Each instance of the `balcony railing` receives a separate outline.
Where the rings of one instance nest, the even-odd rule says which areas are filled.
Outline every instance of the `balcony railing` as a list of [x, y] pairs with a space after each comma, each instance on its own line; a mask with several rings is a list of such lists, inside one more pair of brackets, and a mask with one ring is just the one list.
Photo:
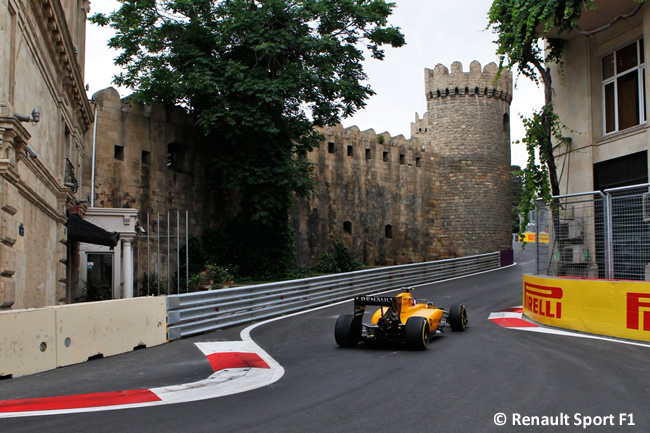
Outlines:
[[69, 188], [76, 193], [79, 185], [78, 181], [75, 175], [74, 166], [69, 160], [70, 159], [65, 158], [64, 181], [64, 186]]

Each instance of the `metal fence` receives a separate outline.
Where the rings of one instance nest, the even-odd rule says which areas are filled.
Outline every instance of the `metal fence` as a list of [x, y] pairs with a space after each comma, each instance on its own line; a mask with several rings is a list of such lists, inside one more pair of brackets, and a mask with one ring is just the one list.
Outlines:
[[168, 320], [168, 340], [173, 340], [225, 327], [281, 315], [352, 298], [357, 295], [385, 291], [406, 286], [413, 286], [500, 268], [500, 252], [454, 259], [373, 269], [304, 279], [250, 286], [167, 296]]
[[632, 186], [554, 197], [553, 206], [549, 207], [541, 202], [537, 203], [535, 221], [539, 221], [535, 228], [538, 238], [548, 236], [548, 244], [538, 242], [535, 246], [537, 253], [537, 273], [553, 276], [561, 276], [633, 280], [650, 280], [650, 201], [649, 184]]
[[189, 268], [188, 247], [190, 232], [190, 211], [169, 210], [165, 212], [147, 213], [140, 223], [134, 244], [135, 256], [135, 278], [134, 285], [136, 296], [145, 296], [187, 292], [189, 277]]

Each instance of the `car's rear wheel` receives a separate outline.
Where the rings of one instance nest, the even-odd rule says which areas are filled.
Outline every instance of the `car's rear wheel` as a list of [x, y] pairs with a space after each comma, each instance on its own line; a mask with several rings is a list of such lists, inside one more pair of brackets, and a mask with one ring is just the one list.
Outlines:
[[335, 325], [335, 339], [337, 344], [342, 347], [352, 347], [356, 346], [361, 337], [361, 320], [357, 319], [352, 315], [349, 314], [339, 315]]
[[408, 318], [405, 328], [405, 339], [407, 347], [412, 350], [426, 350], [430, 336], [430, 330], [426, 318], [416, 316]]
[[453, 331], [464, 331], [467, 327], [468, 321], [466, 309], [463, 304], [455, 304], [450, 307], [449, 313], [449, 323]]

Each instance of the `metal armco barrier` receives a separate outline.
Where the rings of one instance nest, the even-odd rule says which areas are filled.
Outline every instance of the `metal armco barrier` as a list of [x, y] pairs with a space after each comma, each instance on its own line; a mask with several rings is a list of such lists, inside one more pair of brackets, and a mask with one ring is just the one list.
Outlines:
[[351, 298], [358, 295], [385, 291], [406, 286], [414, 286], [499, 268], [500, 264], [500, 252], [453, 259], [373, 269], [273, 283], [167, 296], [168, 322], [168, 337], [169, 341], [230, 326], [282, 315]]

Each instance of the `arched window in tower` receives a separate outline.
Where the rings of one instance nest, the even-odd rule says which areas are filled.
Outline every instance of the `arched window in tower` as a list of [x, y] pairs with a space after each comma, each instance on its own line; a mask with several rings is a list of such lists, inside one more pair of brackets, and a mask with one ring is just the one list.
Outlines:
[[352, 223], [349, 221], [345, 221], [343, 225], [344, 232], [351, 235], [352, 233]]
[[390, 239], [394, 238], [393, 237], [393, 226], [389, 224], [385, 226], [385, 238]]
[[510, 123], [509, 114], [507, 113], [506, 112], [503, 116], [503, 131], [507, 133], [510, 129]]

